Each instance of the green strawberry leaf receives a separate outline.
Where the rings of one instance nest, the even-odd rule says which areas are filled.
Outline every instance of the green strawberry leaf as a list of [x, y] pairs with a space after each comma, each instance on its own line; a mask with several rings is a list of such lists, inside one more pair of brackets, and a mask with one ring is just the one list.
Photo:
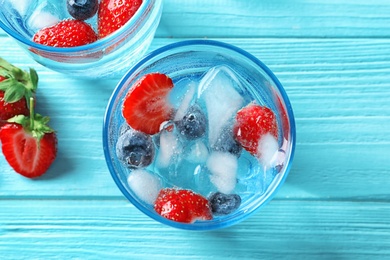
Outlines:
[[25, 97], [27, 101], [32, 97], [37, 88], [38, 82], [38, 74], [34, 69], [30, 68], [29, 72], [24, 71], [18, 68], [4, 60], [5, 59], [0, 58], [0, 76], [1, 76], [7, 79], [0, 82], [0, 90], [3, 90], [4, 92], [8, 92], [5, 99], [6, 102], [11, 103], [15, 102]]
[[23, 84], [13, 79], [9, 79], [11, 80], [8, 80], [10, 85], [9, 86], [4, 92], [4, 101], [8, 103], [13, 103], [21, 99], [25, 96], [26, 90]]
[[39, 114], [35, 114], [32, 121], [30, 117], [23, 115], [18, 115], [11, 118], [7, 120], [7, 122], [12, 123], [14, 123], [22, 125], [26, 132], [30, 133], [35, 139], [39, 142], [42, 137], [46, 134], [55, 132], [52, 128], [47, 125], [50, 120], [50, 118], [46, 116], [43, 116]]
[[34, 69], [30, 68], [30, 81], [32, 85], [32, 86], [31, 90], [35, 91], [37, 88], [39, 78], [37, 73]]
[[7, 122], [12, 123], [16, 123], [22, 125], [24, 125], [26, 120], [26, 116], [24, 115], [18, 115], [16, 116], [15, 116], [7, 120]]
[[7, 78], [11, 77], [10, 76], [10, 75], [9, 71], [5, 69], [2, 67], [0, 67], [0, 76]]
[[8, 77], [7, 79], [2, 81], [1, 83], [0, 81], [0, 90], [5, 91], [7, 89], [13, 84], [12, 79], [10, 80]]

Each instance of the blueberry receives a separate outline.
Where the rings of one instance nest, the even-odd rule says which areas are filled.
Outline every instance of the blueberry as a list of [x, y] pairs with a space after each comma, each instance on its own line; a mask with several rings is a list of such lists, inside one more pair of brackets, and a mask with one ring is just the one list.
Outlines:
[[206, 131], [206, 117], [202, 111], [199, 106], [195, 105], [189, 108], [185, 116], [180, 120], [176, 122], [175, 121], [178, 131], [188, 139], [191, 140], [198, 138], [204, 135]]
[[226, 215], [231, 213], [236, 210], [240, 206], [241, 202], [241, 198], [239, 195], [235, 194], [226, 194], [219, 192], [217, 192], [212, 194], [209, 198], [209, 202], [211, 207], [211, 209], [214, 215]]
[[130, 128], [128, 130], [123, 132], [118, 139], [116, 146], [116, 153], [119, 160], [126, 166], [133, 169], [136, 168], [142, 168], [147, 166], [151, 164], [154, 158], [155, 152], [155, 148], [151, 137], [148, 135]]
[[242, 150], [242, 146], [236, 141], [233, 135], [233, 132], [231, 128], [225, 128], [222, 132], [222, 133], [217, 140], [212, 146], [212, 149], [216, 151], [227, 152], [239, 156]]
[[70, 15], [76, 19], [81, 20], [85, 20], [94, 16], [98, 9], [98, 4], [99, 6], [98, 0], [67, 0], [67, 8]]

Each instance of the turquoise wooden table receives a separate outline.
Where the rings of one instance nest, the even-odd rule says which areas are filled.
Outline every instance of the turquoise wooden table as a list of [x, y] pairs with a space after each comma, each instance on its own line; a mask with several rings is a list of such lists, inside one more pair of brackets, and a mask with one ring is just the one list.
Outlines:
[[390, 259], [390, 0], [335, 0], [249, 1], [231, 0], [191, 1], [165, 0], [163, 15], [151, 50], [172, 42], [190, 38], [207, 38], [225, 41], [251, 52], [273, 70], [284, 86], [289, 96], [296, 116], [297, 132], [296, 154], [293, 166], [285, 184], [271, 203], [238, 225], [217, 231], [201, 232], [178, 230], [159, 224], [143, 215], [124, 198], [115, 185], [106, 166], [102, 149], [102, 122], [106, 104], [118, 79], [95, 82], [69, 78], [40, 66], [23, 53], [12, 40], [0, 31], [0, 56], [23, 68], [34, 67], [40, 75], [38, 112], [52, 116], [51, 124], [58, 132], [59, 154], [51, 169], [41, 178], [32, 181], [15, 174], [1, 155], [0, 160], [0, 259], [302, 259]]

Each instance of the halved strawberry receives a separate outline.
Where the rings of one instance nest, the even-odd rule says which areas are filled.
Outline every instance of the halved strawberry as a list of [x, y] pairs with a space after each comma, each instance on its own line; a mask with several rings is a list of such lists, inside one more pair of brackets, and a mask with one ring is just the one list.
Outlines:
[[158, 133], [160, 129], [160, 125], [171, 118], [173, 114], [173, 109], [171, 105], [168, 101], [168, 95], [173, 86], [173, 82], [167, 75], [159, 73], [151, 73], [142, 78], [133, 85], [125, 97], [122, 109], [122, 114], [126, 121], [133, 129], [152, 135]]
[[9, 63], [4, 59], [0, 58], [0, 127], [4, 122], [4, 121], [10, 118], [20, 114], [27, 115], [29, 114], [28, 101], [30, 97], [34, 97], [37, 88], [38, 78], [36, 71], [32, 69], [28, 72], [22, 70], [16, 67]]
[[233, 132], [236, 140], [240, 143], [242, 147], [252, 154], [258, 156], [259, 147], [259, 142], [262, 137], [269, 133], [277, 139], [278, 133], [277, 123], [275, 115], [272, 110], [267, 107], [263, 106], [253, 103], [252, 103], [237, 112], [233, 128]]
[[8, 120], [8, 123], [3, 126], [0, 130], [0, 139], [2, 146], [2, 151], [9, 165], [18, 173], [29, 178], [34, 178], [42, 175], [47, 171], [54, 160], [55, 160], [57, 152], [57, 138], [54, 130], [47, 126], [49, 119], [38, 114], [34, 115], [32, 105], [30, 100], [30, 118], [23, 115], [16, 116]]
[[89, 24], [85, 22], [80, 20], [71, 19], [67, 19], [61, 21], [54, 25], [40, 30], [33, 37], [33, 41], [41, 44], [56, 47], [73, 47], [85, 45], [97, 41], [97, 35], [93, 29]]
[[117, 30], [123, 26], [126, 22], [130, 20], [142, 4], [142, 0], [102, 0], [100, 3], [98, 13], [98, 37], [103, 38]]
[[188, 223], [192, 223], [198, 220], [210, 220], [213, 218], [208, 200], [202, 196], [190, 190], [176, 189], [170, 188], [166, 188], [161, 190], [155, 202], [154, 208], [157, 213], [166, 218], [177, 222]]

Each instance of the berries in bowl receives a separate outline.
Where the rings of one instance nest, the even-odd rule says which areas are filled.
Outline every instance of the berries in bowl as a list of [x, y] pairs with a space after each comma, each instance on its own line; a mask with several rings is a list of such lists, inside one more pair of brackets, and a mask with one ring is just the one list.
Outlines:
[[107, 107], [103, 129], [103, 147], [109, 171], [119, 188], [129, 201], [148, 216], [162, 223], [178, 228], [196, 230], [210, 230], [229, 226], [241, 221], [269, 201], [286, 178], [291, 165], [295, 143], [295, 127], [293, 114], [287, 95], [278, 80], [266, 66], [250, 54], [238, 48], [221, 42], [205, 40], [195, 40], [175, 43], [161, 48], [151, 53], [130, 69], [122, 79], [114, 91]]
[[147, 52], [156, 31], [162, 13], [162, 2], [157, 0], [80, 0], [52, 1], [38, 0], [24, 1], [14, 0], [1, 0], [0, 21], [0, 27], [20, 45], [34, 60], [49, 68], [76, 77], [89, 78], [114, 77], [121, 75]]

